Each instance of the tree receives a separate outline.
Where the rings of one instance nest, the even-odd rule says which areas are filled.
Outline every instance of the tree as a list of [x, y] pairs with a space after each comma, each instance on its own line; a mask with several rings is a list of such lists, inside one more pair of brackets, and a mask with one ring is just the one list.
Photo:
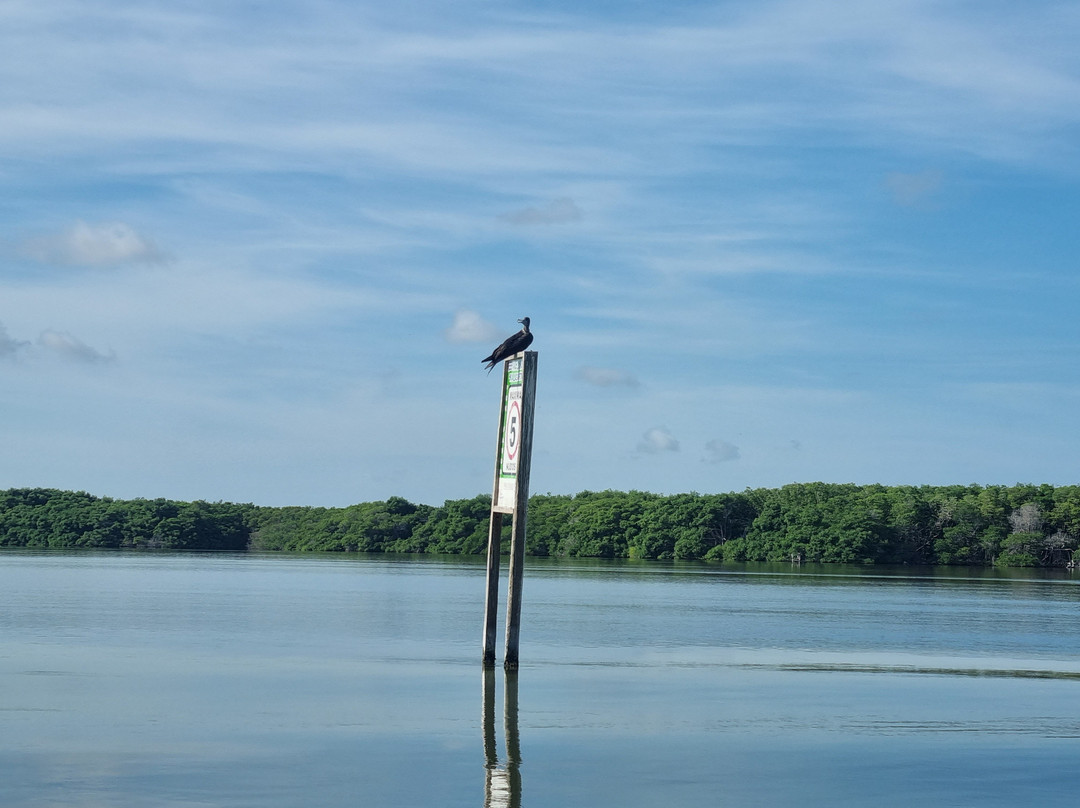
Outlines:
[[1039, 505], [1033, 502], [1029, 502], [1024, 504], [1010, 514], [1008, 520], [1013, 532], [1026, 532], [1037, 533], [1042, 531], [1043, 523], [1042, 511]]
[[1039, 566], [1039, 558], [1044, 538], [1041, 532], [1015, 532], [1009, 534], [1004, 541], [1000, 552], [995, 562], [997, 566], [1016, 567], [1030, 567]]

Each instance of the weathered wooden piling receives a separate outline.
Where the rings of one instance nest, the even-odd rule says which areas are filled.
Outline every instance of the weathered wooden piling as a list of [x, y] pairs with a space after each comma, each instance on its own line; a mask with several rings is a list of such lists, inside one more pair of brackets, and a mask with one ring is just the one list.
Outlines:
[[490, 514], [488, 547], [487, 552], [487, 563], [483, 653], [483, 665], [492, 667], [495, 662], [495, 649], [497, 630], [498, 592], [500, 568], [501, 537], [503, 518], [503, 514], [493, 509]]

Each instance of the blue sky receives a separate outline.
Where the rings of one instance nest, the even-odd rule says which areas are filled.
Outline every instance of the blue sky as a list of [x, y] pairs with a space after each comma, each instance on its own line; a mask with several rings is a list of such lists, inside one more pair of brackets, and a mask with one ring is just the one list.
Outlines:
[[479, 361], [528, 314], [540, 359], [532, 491], [562, 493], [602, 489], [717, 492], [806, 481], [906, 484], [1080, 482], [1080, 225], [1080, 6], [1066, 2], [711, 2], [632, 3], [490, 2], [133, 2], [0, 0], [0, 487], [47, 486], [109, 495], [337, 506], [396, 495], [431, 504], [490, 491], [499, 383]]

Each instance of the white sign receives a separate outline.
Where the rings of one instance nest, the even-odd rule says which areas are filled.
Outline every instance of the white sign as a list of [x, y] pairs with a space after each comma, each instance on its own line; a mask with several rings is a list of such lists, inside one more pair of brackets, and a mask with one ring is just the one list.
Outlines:
[[511, 514], [516, 506], [517, 476], [523, 428], [522, 398], [523, 394], [523, 360], [517, 359], [507, 363], [504, 392], [503, 408], [504, 416], [500, 438], [499, 464], [493, 509]]
[[502, 475], [516, 475], [517, 471], [518, 457], [521, 441], [521, 431], [522, 427], [521, 410], [522, 387], [518, 386], [509, 390], [503, 434], [503, 445], [501, 471]]

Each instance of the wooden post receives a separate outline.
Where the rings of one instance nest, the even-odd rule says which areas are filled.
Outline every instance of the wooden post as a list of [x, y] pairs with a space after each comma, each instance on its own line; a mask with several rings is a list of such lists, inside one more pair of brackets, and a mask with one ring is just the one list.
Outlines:
[[500, 566], [501, 538], [503, 518], [503, 513], [492, 510], [490, 516], [487, 559], [484, 642], [483, 647], [483, 663], [485, 667], [495, 666], [495, 649], [497, 630], [498, 593]]
[[498, 599], [498, 582], [503, 514], [512, 514], [510, 567], [507, 609], [504, 666], [509, 670], [517, 670], [519, 657], [521, 601], [533, 428], [533, 416], [537, 370], [537, 352], [525, 351], [505, 360], [489, 535], [483, 661], [486, 667], [494, 664], [495, 623]]
[[517, 472], [516, 499], [512, 520], [512, 529], [506, 628], [506, 643], [504, 657], [504, 667], [508, 670], [517, 670], [519, 662], [519, 646], [527, 516], [531, 462], [536, 377], [537, 373], [536, 352], [525, 352], [523, 388], [522, 393], [522, 427], [520, 457]]

